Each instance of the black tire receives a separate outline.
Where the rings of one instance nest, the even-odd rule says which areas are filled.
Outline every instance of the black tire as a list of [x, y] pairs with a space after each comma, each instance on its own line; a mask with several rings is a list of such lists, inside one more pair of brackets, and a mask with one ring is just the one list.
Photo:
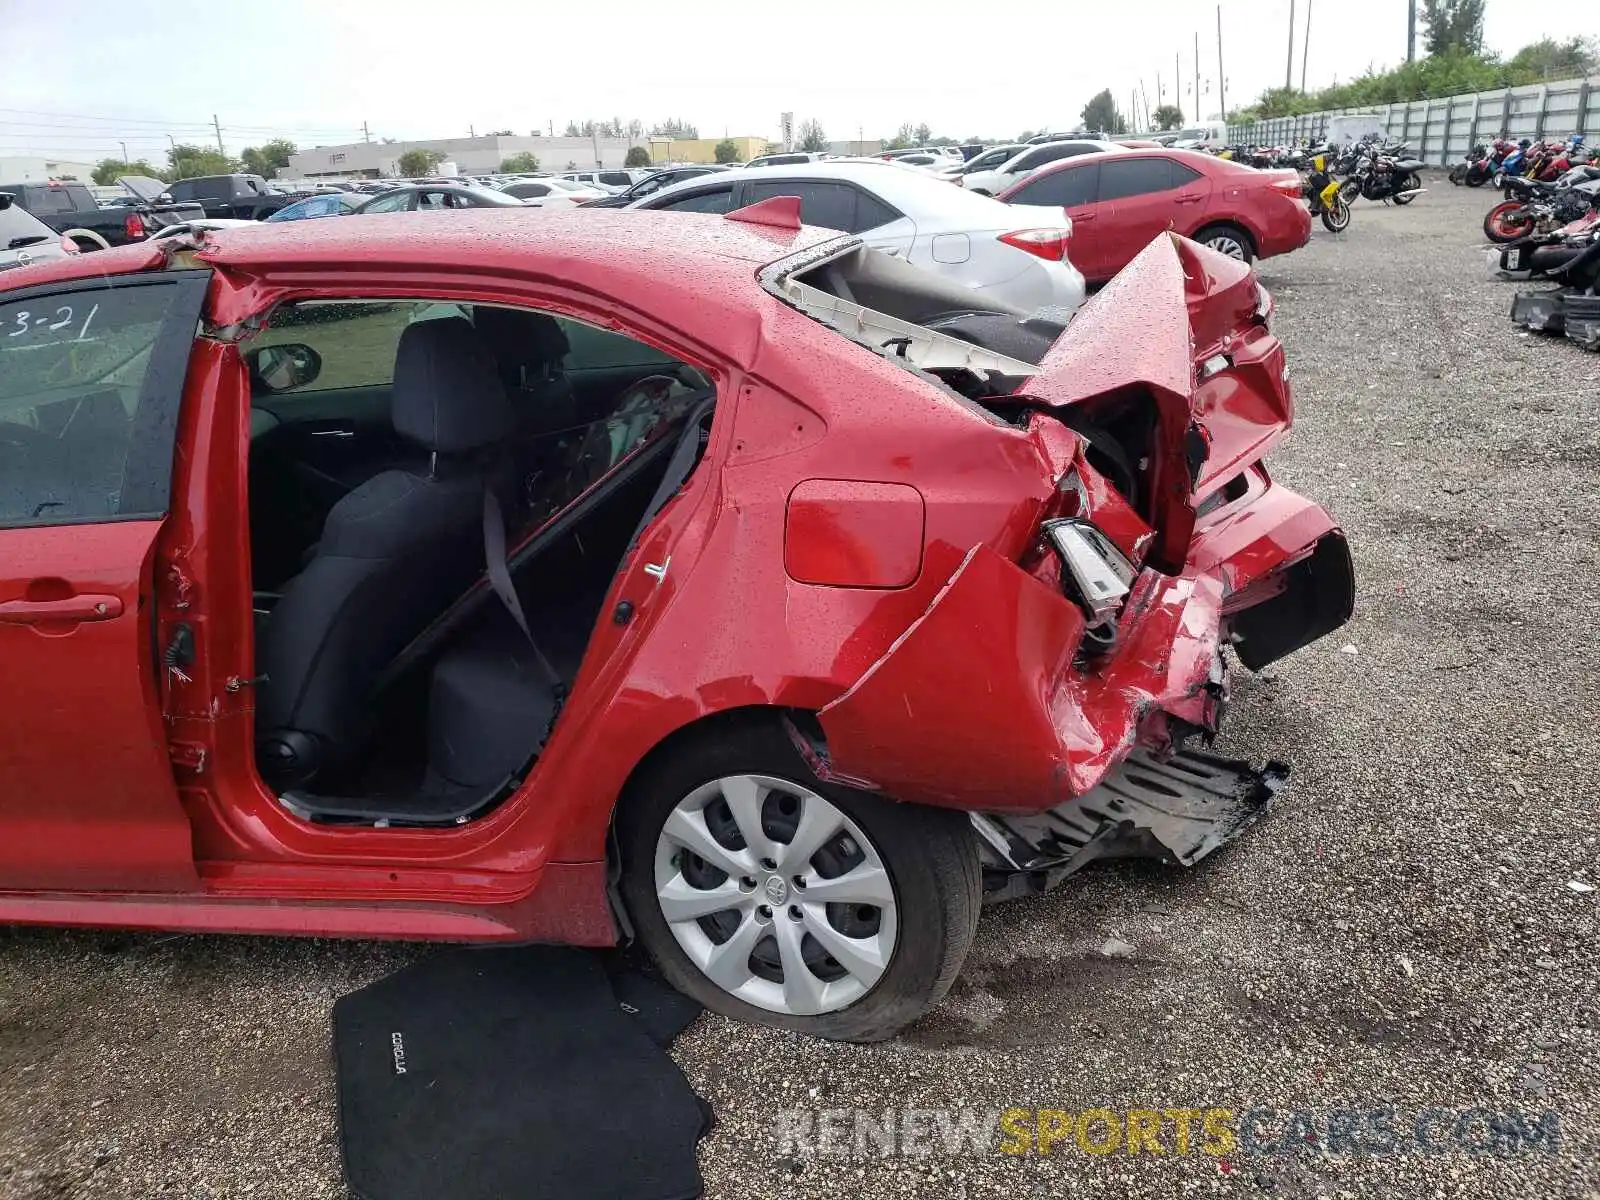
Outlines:
[[1209, 245], [1214, 239], [1225, 239], [1237, 244], [1239, 253], [1234, 254], [1227, 250], [1218, 251], [1240, 259], [1248, 266], [1254, 261], [1256, 253], [1253, 242], [1248, 232], [1239, 226], [1228, 222], [1218, 222], [1202, 229], [1193, 235], [1193, 240], [1203, 245]]
[[1351, 218], [1351, 209], [1341, 198], [1335, 197], [1332, 207], [1325, 206], [1320, 213], [1321, 220], [1327, 230], [1333, 233], [1341, 233], [1348, 228]]
[[[831, 1040], [869, 1043], [889, 1038], [936, 1006], [955, 980], [974, 936], [981, 903], [981, 874], [975, 835], [964, 813], [894, 802], [817, 781], [777, 722], [761, 720], [718, 729], [715, 734], [677, 746], [633, 780], [619, 805], [615, 828], [621, 863], [621, 895], [638, 939], [670, 984], [708, 1008], [731, 1017]], [[657, 842], [665, 822], [679, 802], [710, 781], [741, 774], [773, 776], [805, 787], [839, 808], [872, 844], [892, 881], [899, 916], [897, 938], [888, 967], [870, 990], [848, 1006], [816, 1016], [800, 1016], [761, 1008], [739, 999], [708, 979], [679, 945], [660, 909], [654, 874]]]
[[[1412, 173], [1399, 181], [1399, 187], [1403, 190], [1419, 189], [1421, 185], [1421, 179]], [[1414, 195], [1395, 195], [1393, 198], [1396, 205], [1405, 205], [1410, 203], [1417, 197]]]
[[1348, 205], [1362, 195], [1362, 186], [1360, 180], [1352, 177], [1341, 182], [1338, 194]]

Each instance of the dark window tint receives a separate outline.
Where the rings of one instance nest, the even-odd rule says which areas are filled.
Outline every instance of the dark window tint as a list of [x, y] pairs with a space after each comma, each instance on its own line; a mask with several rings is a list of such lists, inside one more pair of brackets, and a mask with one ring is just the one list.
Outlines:
[[1097, 196], [1097, 182], [1103, 163], [1087, 161], [1058, 169], [1028, 181], [1016, 192], [1007, 197], [1009, 203], [1024, 205], [1074, 207], [1095, 203]]
[[799, 196], [801, 203], [801, 220], [806, 224], [848, 232], [856, 232], [856, 191], [847, 185], [827, 182], [792, 180], [793, 181], [754, 182], [746, 184], [746, 203], [750, 204], [780, 196]]
[[726, 213], [730, 208], [732, 197], [732, 188], [724, 188], [701, 192], [689, 196], [679, 197], [663, 203], [659, 207], [670, 211], [712, 213]]
[[160, 513], [165, 510], [177, 406], [206, 276], [195, 272], [193, 278], [135, 285], [93, 285], [0, 303], [0, 525], [48, 524]]
[[513, 185], [505, 189], [506, 194], [518, 198], [541, 198], [549, 195], [552, 190], [551, 185], [540, 183], [522, 183]]
[[1045, 164], [1091, 152], [1091, 148], [1059, 145], [1044, 145], [1026, 153], [1013, 169], [1017, 171], [1031, 170]]
[[74, 211], [75, 207], [72, 197], [68, 189], [59, 187], [29, 187], [27, 195], [27, 207], [34, 212], [42, 215]]
[[1116, 158], [1102, 163], [1099, 195], [1101, 202], [1170, 190], [1174, 185], [1172, 165], [1166, 158]]
[[193, 181], [180, 180], [172, 183], [167, 187], [167, 193], [174, 202], [187, 201], [193, 199], [196, 193]]
[[902, 218], [902, 214], [876, 197], [864, 192], [858, 192], [854, 228], [848, 232], [865, 232]]
[[599, 181], [609, 186], [624, 187], [630, 186], [634, 182], [631, 176], [625, 171], [608, 171], [599, 174]]

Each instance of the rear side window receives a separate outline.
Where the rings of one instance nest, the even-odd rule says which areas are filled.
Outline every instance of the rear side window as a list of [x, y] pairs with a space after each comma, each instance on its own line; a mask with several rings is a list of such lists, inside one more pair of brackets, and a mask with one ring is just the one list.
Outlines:
[[75, 211], [75, 205], [68, 189], [60, 187], [30, 187], [27, 191], [27, 207], [35, 213], [43, 215]]
[[682, 212], [725, 213], [729, 211], [732, 199], [732, 190], [730, 186], [719, 189], [699, 192], [689, 196], [679, 197], [658, 206], [662, 209]]
[[856, 203], [857, 193], [855, 189], [841, 183], [797, 180], [766, 182], [754, 182], [746, 184], [746, 204], [783, 196], [797, 196], [801, 202], [801, 220], [806, 224], [848, 232], [857, 231]]
[[159, 280], [97, 281], [85, 286], [50, 289], [0, 303], [0, 527], [157, 516], [166, 511], [177, 416], [188, 358], [209, 272], [176, 272]]
[[1170, 160], [1158, 157], [1148, 158], [1119, 158], [1101, 163], [1099, 200], [1106, 201], [1166, 191], [1177, 185]]
[[1056, 170], [1027, 182], [1016, 192], [1007, 197], [1011, 204], [1069, 208], [1096, 203], [1099, 174], [1103, 164], [1095, 161], [1087, 161]]
[[600, 173], [599, 181], [609, 186], [628, 187], [634, 182], [631, 176], [624, 171], [611, 171]]

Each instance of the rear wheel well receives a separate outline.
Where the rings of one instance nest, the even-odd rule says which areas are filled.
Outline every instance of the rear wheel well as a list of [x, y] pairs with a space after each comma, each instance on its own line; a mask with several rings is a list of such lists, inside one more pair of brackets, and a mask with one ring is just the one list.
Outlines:
[[1222, 220], [1209, 223], [1194, 234], [1192, 240], [1203, 243], [1212, 235], [1222, 232], [1227, 232], [1235, 235], [1241, 239], [1253, 257], [1258, 256], [1260, 251], [1259, 245], [1255, 237], [1248, 228], [1234, 221]]
[[63, 236], [67, 237], [83, 252], [92, 252], [109, 248], [109, 242], [99, 235], [90, 230], [78, 229], [73, 229], [65, 232]]
[[799, 717], [803, 720], [811, 718], [811, 713], [775, 705], [749, 705], [722, 710], [702, 716], [674, 730], [659, 741], [637, 761], [620, 790], [612, 815], [612, 825], [641, 780], [649, 777], [660, 763], [700, 741], [731, 736], [758, 726], [778, 724], [786, 718]]

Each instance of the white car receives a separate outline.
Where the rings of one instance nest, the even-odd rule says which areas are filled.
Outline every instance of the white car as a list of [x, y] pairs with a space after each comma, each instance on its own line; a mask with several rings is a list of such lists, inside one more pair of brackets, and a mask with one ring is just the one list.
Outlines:
[[653, 173], [653, 169], [635, 168], [627, 168], [563, 173], [560, 178], [577, 183], [584, 184], [608, 194], [615, 194], [625, 190]]
[[633, 203], [629, 208], [722, 214], [779, 196], [798, 196], [804, 223], [856, 234], [869, 246], [956, 281], [966, 287], [1025, 312], [1052, 306], [1075, 312], [1085, 297], [1084, 279], [1067, 257], [1071, 223], [1060, 208], [1013, 206], [959, 188], [931, 172], [880, 160], [815, 162], [729, 171], [689, 180]]
[[764, 168], [776, 166], [789, 166], [822, 161], [826, 155], [816, 152], [788, 152], [756, 156], [744, 165], [748, 168]]
[[960, 177], [965, 188], [991, 196], [997, 195], [1039, 167], [1074, 156], [1091, 153], [1125, 153], [1125, 148], [1110, 142], [1091, 139], [1070, 139], [1028, 146], [997, 166], [969, 172]]
[[506, 194], [522, 200], [530, 207], [558, 208], [573, 207], [590, 200], [600, 199], [612, 193], [563, 178], [542, 178], [529, 180], [514, 180], [504, 183], [500, 189]]

